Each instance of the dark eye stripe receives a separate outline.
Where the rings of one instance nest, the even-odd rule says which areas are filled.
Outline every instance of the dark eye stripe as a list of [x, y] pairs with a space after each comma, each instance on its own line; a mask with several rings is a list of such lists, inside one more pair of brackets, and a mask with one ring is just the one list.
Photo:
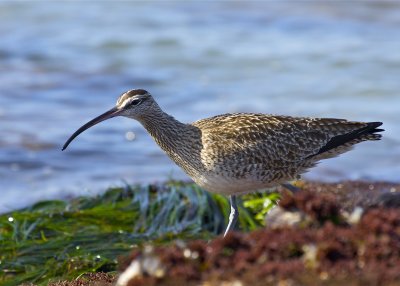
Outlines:
[[135, 99], [131, 101], [130, 105], [134, 106], [139, 104], [143, 101], [140, 99]]

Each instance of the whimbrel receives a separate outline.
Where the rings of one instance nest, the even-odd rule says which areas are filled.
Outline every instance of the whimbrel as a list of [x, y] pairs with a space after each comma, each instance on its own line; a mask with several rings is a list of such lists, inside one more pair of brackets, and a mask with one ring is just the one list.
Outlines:
[[287, 183], [295, 179], [300, 175], [316, 165], [319, 160], [335, 157], [351, 149], [354, 144], [369, 140], [379, 140], [382, 136], [376, 133], [384, 130], [378, 128], [382, 122], [360, 122], [331, 118], [316, 118], [281, 116], [263, 114], [245, 113], [224, 114], [200, 120], [190, 124], [182, 123], [163, 111], [149, 93], [142, 89], [133, 89], [122, 94], [117, 101], [116, 106], [82, 126], [67, 140], [62, 149], [66, 149], [73, 139], [88, 128], [107, 119], [118, 116], [125, 116], [139, 121], [171, 159], [179, 166], [201, 187], [208, 191], [229, 196], [231, 208], [228, 224], [224, 236], [232, 229], [238, 218], [236, 196], [280, 185], [291, 188]]

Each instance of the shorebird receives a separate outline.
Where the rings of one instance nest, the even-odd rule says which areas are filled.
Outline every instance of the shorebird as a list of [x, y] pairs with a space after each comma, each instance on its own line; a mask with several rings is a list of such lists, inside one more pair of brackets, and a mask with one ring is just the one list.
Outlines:
[[354, 144], [364, 141], [381, 139], [381, 122], [359, 122], [333, 118], [317, 118], [284, 116], [250, 113], [238, 113], [218, 115], [188, 124], [182, 123], [162, 110], [153, 98], [150, 93], [142, 89], [133, 89], [122, 94], [113, 108], [83, 125], [67, 140], [62, 149], [64, 151], [74, 138], [87, 129], [105, 120], [118, 116], [123, 116], [139, 121], [171, 159], [187, 173], [196, 184], [208, 191], [229, 196], [231, 210], [227, 227], [224, 236], [235, 226], [238, 216], [236, 196], [281, 185], [292, 190], [297, 190], [288, 182], [298, 179], [300, 175], [316, 165], [322, 159], [332, 158], [350, 150]]

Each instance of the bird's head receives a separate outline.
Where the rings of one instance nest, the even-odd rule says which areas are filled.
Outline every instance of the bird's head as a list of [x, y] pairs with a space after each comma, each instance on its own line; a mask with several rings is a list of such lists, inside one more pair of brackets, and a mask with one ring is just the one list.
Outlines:
[[62, 150], [65, 150], [68, 146], [78, 135], [86, 130], [91, 127], [101, 122], [114, 117], [119, 116], [123, 116], [139, 120], [144, 115], [152, 110], [157, 105], [148, 91], [141, 89], [134, 89], [128, 91], [124, 93], [119, 97], [117, 101], [116, 106], [104, 113], [88, 122], [81, 127], [75, 132], [73, 133], [63, 146]]
[[118, 99], [116, 105], [113, 109], [116, 109], [117, 114], [111, 117], [118, 116], [123, 116], [138, 120], [143, 116], [150, 112], [154, 109], [155, 103], [150, 93], [145, 90], [141, 89], [134, 89], [126, 92], [121, 95]]

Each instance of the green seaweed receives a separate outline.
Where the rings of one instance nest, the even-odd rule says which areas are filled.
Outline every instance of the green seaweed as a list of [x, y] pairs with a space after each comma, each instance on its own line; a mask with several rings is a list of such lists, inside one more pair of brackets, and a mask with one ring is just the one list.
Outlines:
[[[48, 282], [64, 279], [74, 279], [83, 274], [93, 272], [112, 272], [116, 270], [118, 256], [127, 254], [129, 250], [149, 241], [158, 244], [167, 243], [172, 240], [209, 239], [221, 233], [225, 228], [229, 212], [229, 203], [226, 197], [206, 192], [193, 184], [172, 181], [160, 186], [126, 186], [122, 188], [112, 188], [100, 195], [92, 197], [79, 197], [66, 202], [57, 200], [39, 202], [30, 207], [0, 215], [0, 285], [19, 285], [23, 283], [33, 283], [46, 286]], [[275, 203], [278, 198], [277, 194], [253, 194], [244, 196], [244, 203], [240, 200], [240, 229], [248, 231], [261, 226], [265, 214]]]

